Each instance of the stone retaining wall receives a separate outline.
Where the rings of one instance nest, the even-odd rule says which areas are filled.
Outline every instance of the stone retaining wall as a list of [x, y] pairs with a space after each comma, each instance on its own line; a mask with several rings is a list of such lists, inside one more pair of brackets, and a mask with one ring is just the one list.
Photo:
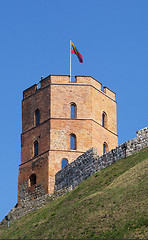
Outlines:
[[[49, 202], [50, 202], [64, 194], [72, 190], [70, 186], [69, 188], [65, 188], [55, 192], [54, 194], [47, 194], [37, 198], [31, 201], [24, 201], [23, 205], [19, 207], [17, 203], [16, 206], [12, 208], [10, 212], [7, 215], [9, 216], [9, 220], [10, 224], [14, 221], [29, 213], [41, 208]], [[0, 228], [7, 226], [7, 222], [5, 218], [1, 221], [0, 226]]]
[[148, 127], [145, 128], [138, 131], [137, 132], [137, 137], [122, 144], [116, 148], [111, 150], [111, 151], [101, 156], [97, 155], [96, 149], [93, 148], [89, 150], [80, 156], [74, 161], [70, 164], [69, 164], [55, 175], [55, 191], [62, 189], [62, 188], [71, 187], [72, 189], [79, 185], [79, 184], [93, 174], [100, 170], [125, 157], [133, 154], [148, 146]]

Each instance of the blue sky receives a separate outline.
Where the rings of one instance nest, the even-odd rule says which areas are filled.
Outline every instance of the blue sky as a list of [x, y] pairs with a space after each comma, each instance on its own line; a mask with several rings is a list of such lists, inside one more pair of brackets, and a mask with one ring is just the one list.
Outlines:
[[117, 116], [119, 144], [125, 141], [136, 137], [136, 131], [148, 125], [148, 112], [147, 108], [148, 102], [147, 98], [148, 78], [148, 0], [77, 0], [73, 1], [65, 0], [0, 0], [0, 81], [1, 85], [0, 104], [1, 113], [0, 122], [0, 132], [1, 136], [0, 141], [1, 151], [0, 164], [0, 221], [17, 202], [17, 191], [18, 169], [21, 159], [20, 155], [21, 151], [21, 144], [20, 140], [21, 128], [21, 103], [23, 90], [40, 81], [41, 76], [45, 77], [51, 74], [64, 75], [69, 75], [69, 41], [71, 39], [82, 55], [84, 60], [83, 64], [79, 63], [76, 56], [72, 54], [72, 75], [88, 75], [93, 77], [116, 93], [117, 107]]

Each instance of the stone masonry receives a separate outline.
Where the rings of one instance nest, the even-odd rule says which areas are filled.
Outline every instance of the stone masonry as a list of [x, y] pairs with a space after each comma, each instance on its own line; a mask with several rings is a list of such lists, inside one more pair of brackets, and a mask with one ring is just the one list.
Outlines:
[[148, 127], [147, 127], [143, 129], [142, 129], [137, 132], [137, 137], [124, 143], [107, 153], [101, 156], [98, 156], [97, 153], [96, 149], [93, 148], [89, 150], [80, 156], [74, 161], [56, 174], [55, 179], [55, 191], [60, 190], [67, 187], [72, 189], [79, 185], [79, 184], [93, 174], [106, 167], [121, 159], [131, 155], [135, 153], [148, 146]]

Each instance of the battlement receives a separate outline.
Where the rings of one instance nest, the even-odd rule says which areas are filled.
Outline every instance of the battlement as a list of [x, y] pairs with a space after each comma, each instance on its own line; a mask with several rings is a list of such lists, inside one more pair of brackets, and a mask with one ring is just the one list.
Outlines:
[[106, 87], [104, 87], [104, 93], [111, 98], [115, 100], [115, 93], [113, 91]]
[[34, 84], [34, 85], [23, 91], [23, 99], [24, 99], [35, 93], [37, 90], [37, 84]]
[[52, 84], [64, 84], [85, 85], [94, 87], [96, 89], [104, 94], [110, 98], [115, 101], [115, 94], [113, 91], [106, 87], [102, 87], [102, 83], [101, 83], [92, 77], [90, 76], [72, 76], [72, 82], [70, 82], [70, 76], [68, 75], [49, 75], [40, 81], [40, 88], [38, 88], [38, 84], [35, 84], [27, 89], [23, 92], [23, 99], [24, 99], [30, 96], [38, 91], [39, 91], [44, 88]]

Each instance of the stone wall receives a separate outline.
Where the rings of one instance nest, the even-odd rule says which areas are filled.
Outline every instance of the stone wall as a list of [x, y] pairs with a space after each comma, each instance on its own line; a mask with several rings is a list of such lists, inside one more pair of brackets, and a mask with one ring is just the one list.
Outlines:
[[[41, 196], [37, 197], [37, 198], [30, 201], [29, 196], [27, 196], [26, 202], [25, 200], [21, 206], [18, 206], [18, 204], [15, 205], [15, 207], [13, 207], [7, 215], [9, 218], [10, 225], [13, 221], [14, 221], [29, 213], [41, 208], [49, 202], [50, 202], [64, 194], [72, 190], [70, 186], [69, 188], [64, 188], [58, 191], [57, 191], [53, 194], [48, 194]], [[7, 220], [4, 218], [0, 223], [0, 228], [7, 226]]]
[[33, 199], [36, 199], [37, 198], [45, 195], [45, 192], [43, 186], [40, 185], [42, 184], [38, 184], [31, 186], [32, 187], [28, 188], [28, 181], [26, 181], [19, 187], [21, 188], [19, 194], [20, 201], [20, 205], [24, 206], [25, 202], [27, 202], [27, 203]]
[[93, 148], [89, 150], [80, 156], [73, 162], [57, 173], [55, 177], [55, 191], [62, 189], [62, 188], [71, 187], [72, 189], [79, 185], [79, 184], [93, 174], [102, 169], [121, 159], [131, 155], [135, 153], [148, 146], [148, 127], [145, 128], [138, 131], [137, 132], [137, 137], [124, 143], [107, 153], [101, 156], [97, 155], [96, 149]]

